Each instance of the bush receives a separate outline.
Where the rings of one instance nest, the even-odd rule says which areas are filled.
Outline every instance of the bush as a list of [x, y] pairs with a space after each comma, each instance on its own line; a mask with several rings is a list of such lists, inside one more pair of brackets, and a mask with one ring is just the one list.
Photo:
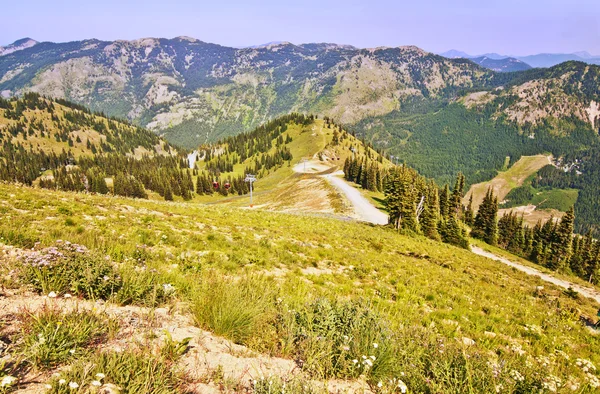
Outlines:
[[154, 307], [166, 302], [169, 297], [174, 294], [174, 288], [168, 284], [161, 284], [157, 274], [148, 271], [143, 267], [136, 267], [135, 269], [125, 268], [121, 269], [120, 273], [122, 280], [122, 284], [116, 293], [114, 293], [110, 300], [121, 305], [127, 305], [132, 304], [150, 307]]
[[36, 291], [46, 294], [54, 291], [58, 295], [67, 293], [88, 299], [107, 299], [122, 287], [122, 281], [113, 265], [108, 261], [96, 257], [88, 252], [86, 247], [68, 242], [57, 242], [57, 246], [44, 249], [31, 251], [25, 255], [21, 275], [24, 282], [32, 286]]
[[66, 294], [94, 300], [99, 299], [108, 300], [123, 305], [133, 304], [152, 307], [156, 306], [166, 301], [174, 292], [174, 288], [167, 284], [161, 284], [157, 274], [146, 270], [145, 266], [139, 266], [134, 269], [126, 267], [118, 269], [110, 262], [91, 254], [84, 246], [73, 244], [69, 242], [58, 242], [57, 246], [39, 250], [30, 251], [25, 255], [21, 273], [22, 280], [33, 287], [37, 291], [46, 295], [53, 292], [57, 295]]
[[374, 310], [371, 304], [361, 301], [343, 302], [320, 299], [299, 310], [288, 313], [282, 310], [283, 315], [289, 315], [284, 320], [282, 335], [285, 341], [292, 344], [295, 349], [295, 357], [302, 361], [303, 367], [307, 372], [322, 378], [351, 378], [364, 375], [372, 382], [384, 377], [392, 375], [393, 363], [393, 354], [391, 332], [382, 319]]

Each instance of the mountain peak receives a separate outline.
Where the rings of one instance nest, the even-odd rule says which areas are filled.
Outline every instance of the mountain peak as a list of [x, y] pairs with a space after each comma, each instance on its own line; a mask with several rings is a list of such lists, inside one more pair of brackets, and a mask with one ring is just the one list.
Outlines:
[[28, 37], [21, 39], [17, 40], [11, 44], [5, 47], [0, 47], [0, 56], [8, 55], [8, 54], [31, 47], [37, 44], [39, 42]]

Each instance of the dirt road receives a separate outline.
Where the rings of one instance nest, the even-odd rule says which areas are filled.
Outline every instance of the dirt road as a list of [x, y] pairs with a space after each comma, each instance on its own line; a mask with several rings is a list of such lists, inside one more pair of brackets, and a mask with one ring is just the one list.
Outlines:
[[337, 176], [340, 172], [326, 175], [323, 176], [328, 181], [341, 192], [342, 192], [352, 205], [357, 216], [361, 220], [375, 224], [384, 225], [389, 221], [387, 215], [376, 208], [361, 194], [359, 190], [346, 183], [346, 181]]
[[538, 276], [543, 280], [561, 287], [568, 289], [569, 287], [586, 297], [594, 299], [600, 304], [600, 292], [593, 289], [581, 286], [564, 280], [558, 279], [548, 274], [543, 273], [534, 268], [520, 264], [486, 251], [476, 246], [471, 245], [472, 252], [481, 256], [489, 258], [493, 260], [498, 261], [515, 268], [530, 275]]

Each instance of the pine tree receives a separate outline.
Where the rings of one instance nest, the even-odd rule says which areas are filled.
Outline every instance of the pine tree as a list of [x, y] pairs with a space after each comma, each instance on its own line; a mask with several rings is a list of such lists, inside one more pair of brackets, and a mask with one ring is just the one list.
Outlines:
[[550, 268], [556, 270], [562, 269], [567, 266], [572, 253], [574, 219], [575, 219], [573, 206], [566, 214], [565, 214], [556, 228], [553, 235], [553, 253], [548, 263]]
[[173, 194], [171, 188], [168, 183], [166, 184], [164, 191], [164, 199], [167, 201], [173, 201]]
[[469, 203], [465, 211], [464, 218], [464, 223], [472, 227], [474, 219], [473, 206], [473, 194], [472, 192], [469, 198]]
[[489, 188], [480, 206], [477, 214], [475, 218], [471, 234], [472, 237], [480, 239], [491, 245], [496, 245], [497, 241], [497, 234], [498, 230], [497, 225], [497, 220], [498, 204], [497, 199], [493, 194], [491, 188]]
[[450, 210], [450, 204], [449, 197], [450, 199], [449, 192], [449, 188], [447, 184], [446, 183], [444, 187], [442, 190], [439, 194], [440, 214], [441, 218], [448, 218]]
[[435, 184], [430, 184], [427, 191], [426, 199], [419, 223], [419, 224], [424, 235], [435, 240], [441, 240], [438, 229], [439, 213], [439, 201], [438, 190]]
[[453, 214], [455, 214], [459, 220], [462, 216], [462, 199], [464, 194], [465, 177], [460, 171], [457, 176], [457, 177], [450, 201], [450, 208]]
[[408, 173], [405, 168], [400, 168], [390, 174], [386, 187], [386, 204], [388, 208], [389, 218], [389, 223], [397, 229], [401, 228], [413, 231], [418, 232], [418, 224], [416, 218], [416, 206], [413, 180]]

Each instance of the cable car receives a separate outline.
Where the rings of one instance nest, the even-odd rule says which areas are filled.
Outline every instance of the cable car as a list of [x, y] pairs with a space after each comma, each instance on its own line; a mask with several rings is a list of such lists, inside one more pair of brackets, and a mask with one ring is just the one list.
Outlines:
[[224, 185], [224, 187], [227, 191], [231, 186], [229, 182], [228, 180]]
[[219, 187], [219, 183], [217, 181], [213, 181], [213, 188], [218, 189]]

